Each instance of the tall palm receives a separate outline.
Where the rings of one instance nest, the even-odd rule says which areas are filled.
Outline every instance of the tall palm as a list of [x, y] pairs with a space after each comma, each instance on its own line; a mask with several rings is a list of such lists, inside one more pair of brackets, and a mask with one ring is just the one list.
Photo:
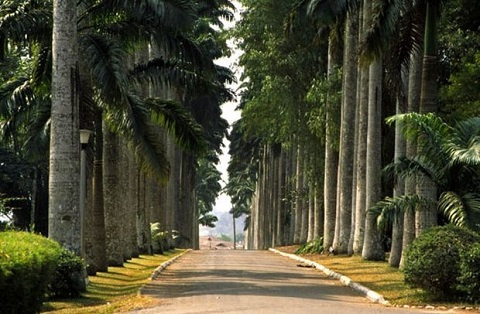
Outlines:
[[[82, 2], [79, 19], [79, 40], [81, 51], [85, 55], [81, 60], [88, 60], [87, 65], [80, 70], [87, 70], [92, 78], [95, 100], [104, 110], [106, 120], [115, 131], [123, 134], [132, 144], [143, 167], [152, 170], [161, 178], [165, 178], [168, 170], [167, 164], [162, 156], [163, 148], [146, 121], [153, 121], [162, 125], [171, 133], [176, 133], [176, 137], [184, 147], [199, 148], [198, 139], [202, 137], [200, 129], [195, 124], [189, 113], [175, 104], [157, 99], [142, 99], [136, 90], [137, 82], [167, 83], [189, 85], [203, 79], [195, 73], [195, 69], [202, 63], [200, 51], [176, 28], [185, 29], [189, 24], [184, 22], [193, 19], [188, 3], [184, 3], [187, 14], [177, 14], [177, 19], [172, 19], [167, 13], [172, 12], [172, 5], [152, 7], [153, 2], [146, 6], [150, 10], [143, 10], [145, 6], [123, 2], [109, 1], [95, 2]], [[173, 60], [157, 59], [128, 71], [124, 66], [130, 50], [135, 47], [135, 43], [144, 42], [151, 37], [158, 44], [163, 43], [172, 56], [179, 54], [184, 57]], [[123, 20], [107, 18], [116, 14], [115, 10], [122, 13]], [[43, 57], [44, 64], [48, 64], [48, 58]], [[124, 42], [130, 40], [130, 45]], [[180, 45], [173, 45], [176, 41]], [[41, 55], [48, 56], [48, 52]], [[160, 27], [150, 28], [156, 25]]]
[[[400, 0], [397, 1], [383, 2], [379, 11], [375, 25], [372, 30], [370, 43], [371, 51], [375, 51], [379, 53], [389, 44], [393, 36], [398, 32], [398, 28], [394, 26], [406, 16], [411, 16], [414, 21], [410, 39], [414, 41], [414, 45], [423, 45], [423, 57], [420, 108], [420, 113], [437, 112], [437, 69], [438, 65], [437, 56], [437, 26], [441, 11], [442, 1], [425, 0], [415, 2]], [[437, 216], [434, 208], [418, 212], [416, 219], [416, 231], [417, 235], [427, 228], [437, 223]], [[436, 193], [434, 184], [426, 178], [421, 184], [417, 185], [417, 193], [430, 198], [434, 197]], [[424, 24], [424, 35], [423, 42], [419, 37], [422, 33], [417, 27]]]
[[[340, 1], [318, 0], [312, 0], [307, 2], [309, 15], [313, 17], [320, 23], [324, 25], [332, 24], [339, 20], [343, 21], [346, 15], [345, 30], [345, 51], [343, 60], [344, 64], [344, 97], [342, 101], [342, 115], [340, 142], [340, 153], [337, 189], [337, 195], [339, 195], [336, 206], [337, 220], [335, 227], [335, 235], [333, 241], [334, 248], [339, 252], [347, 253], [350, 236], [352, 205], [351, 207], [352, 192], [352, 186], [354, 133], [346, 130], [355, 123], [355, 93], [357, 71], [356, 66], [357, 62], [355, 58], [356, 54], [358, 20], [355, 8], [357, 1]], [[327, 217], [325, 217], [325, 223], [331, 220]], [[326, 200], [332, 196], [325, 195]], [[329, 232], [327, 227], [323, 232]], [[327, 208], [325, 213], [329, 213]]]
[[77, 66], [78, 56], [76, 13], [76, 1], [53, 1], [52, 56], [52, 99], [50, 132], [49, 199], [49, 237], [59, 242], [64, 246], [79, 255], [83, 254], [83, 244], [81, 244], [81, 215], [79, 207], [80, 197], [78, 188], [79, 184], [79, 122]]

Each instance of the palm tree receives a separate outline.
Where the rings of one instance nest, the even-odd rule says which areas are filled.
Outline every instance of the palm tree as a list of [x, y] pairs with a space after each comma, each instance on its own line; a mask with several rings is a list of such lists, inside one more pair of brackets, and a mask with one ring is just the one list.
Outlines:
[[392, 172], [401, 177], [405, 178], [413, 176], [420, 177], [426, 177], [435, 183], [435, 188], [440, 192], [433, 198], [427, 198], [421, 195], [415, 196], [401, 196], [378, 203], [371, 211], [371, 215], [379, 215], [383, 209], [384, 215], [391, 213], [393, 209], [400, 210], [407, 207], [414, 208], [418, 204], [423, 206], [431, 204], [442, 214], [447, 221], [456, 225], [467, 227], [473, 230], [480, 230], [480, 195], [477, 190], [480, 177], [478, 166], [480, 162], [480, 154], [478, 150], [480, 130], [480, 121], [478, 117], [472, 118], [449, 125], [439, 118], [432, 114], [425, 114], [409, 113], [389, 118], [389, 122], [399, 121], [404, 125], [406, 138], [417, 140], [421, 149], [414, 158], [403, 158], [387, 167], [386, 171]]
[[78, 255], [82, 255], [83, 246], [81, 242], [81, 221], [79, 207], [80, 200], [79, 191], [79, 145], [78, 79], [77, 81], [78, 71], [77, 65], [78, 55], [76, 15], [76, 1], [53, 1], [52, 62], [52, 99], [50, 132], [51, 136], [50, 142], [49, 189], [49, 237], [57, 241]]

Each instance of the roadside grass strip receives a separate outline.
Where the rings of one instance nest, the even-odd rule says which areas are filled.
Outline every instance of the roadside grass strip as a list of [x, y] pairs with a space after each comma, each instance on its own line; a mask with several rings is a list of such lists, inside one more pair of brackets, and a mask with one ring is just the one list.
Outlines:
[[382, 304], [383, 305], [390, 305], [390, 303], [380, 294], [360, 284], [355, 282], [350, 278], [331, 270], [328, 268], [320, 264], [296, 255], [282, 252], [271, 247], [269, 250], [282, 256], [295, 260], [304, 264], [315, 268], [321, 271], [328, 276], [335, 279], [339, 280], [343, 284], [354, 289], [360, 293], [364, 295], [373, 302]]
[[54, 314], [66, 313], [71, 314], [87, 314], [124, 312], [158, 305], [159, 301], [139, 294], [141, 288], [156, 276], [176, 259], [188, 251], [175, 249], [177, 250], [166, 251], [163, 255], [142, 255], [137, 258], [133, 258], [124, 263], [122, 267], [108, 267], [108, 272], [98, 272], [96, 276], [89, 276], [89, 285], [86, 292], [79, 298], [63, 299], [55, 299], [44, 303], [42, 313], [48, 312]]

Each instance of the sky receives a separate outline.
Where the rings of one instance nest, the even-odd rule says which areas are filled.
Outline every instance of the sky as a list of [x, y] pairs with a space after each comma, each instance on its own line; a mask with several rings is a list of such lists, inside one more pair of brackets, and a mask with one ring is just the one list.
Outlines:
[[[237, 78], [237, 82], [227, 86], [235, 92], [238, 88], [239, 78], [241, 74], [241, 70], [238, 66], [238, 59], [241, 54], [241, 51], [235, 48], [233, 43], [231, 41], [227, 44], [233, 49], [233, 51], [230, 57], [216, 60], [216, 63], [230, 68], [235, 74]], [[238, 105], [237, 98], [235, 101], [226, 103], [221, 106], [222, 110], [222, 117], [228, 121], [231, 126], [235, 121], [239, 119], [241, 115], [240, 111], [235, 110]], [[220, 157], [220, 163], [217, 167], [222, 174], [223, 186], [228, 180], [227, 168], [230, 157], [228, 153], [229, 145], [229, 141], [224, 137], [222, 152], [224, 153]], [[229, 211], [232, 207], [229, 196], [222, 194], [218, 197], [214, 208], [214, 212], [222, 212]], [[237, 9], [235, 13], [235, 20], [239, 20], [240, 16], [241, 6], [237, 1], [233, 1]], [[226, 28], [234, 27], [235, 22], [232, 23], [227, 21], [225, 24]]]
[[[227, 86], [235, 92], [238, 88], [241, 74], [241, 68], [238, 67], [238, 60], [241, 54], [240, 50], [236, 49], [232, 41], [228, 41], [228, 45], [233, 49], [231, 56], [222, 58], [215, 61], [218, 64], [230, 68], [234, 73], [237, 79], [237, 82]], [[234, 101], [228, 102], [221, 106], [222, 112], [222, 117], [228, 121], [230, 126], [229, 131], [231, 130], [231, 126], [235, 121], [239, 119], [241, 115], [240, 111], [235, 110], [238, 105], [238, 97]], [[230, 142], [224, 137], [223, 143], [222, 154], [220, 157], [220, 162], [217, 166], [217, 168], [222, 174], [222, 186], [223, 188], [228, 180], [227, 168], [230, 157], [228, 153]], [[232, 207], [231, 201], [229, 196], [223, 193], [222, 192], [216, 200], [213, 211], [213, 214], [217, 214], [228, 212]], [[236, 1], [231, 1], [237, 8], [235, 15], [235, 20], [240, 19], [241, 5]], [[201, 235], [208, 235], [215, 232], [213, 228], [201, 227], [200, 231]], [[235, 21], [231, 22], [225, 21], [226, 28], [234, 27]]]

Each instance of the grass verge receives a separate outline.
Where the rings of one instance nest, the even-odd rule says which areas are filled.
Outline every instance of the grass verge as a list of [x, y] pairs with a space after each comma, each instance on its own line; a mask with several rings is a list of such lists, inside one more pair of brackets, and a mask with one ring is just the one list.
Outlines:
[[[393, 305], [425, 306], [430, 305], [437, 307], [468, 307], [473, 305], [457, 303], [447, 303], [433, 300], [423, 291], [419, 289], [413, 289], [404, 283], [404, 275], [399, 269], [389, 266], [387, 261], [376, 262], [363, 260], [360, 256], [356, 256], [332, 255], [328, 256], [323, 254], [302, 254], [300, 256], [323, 265], [331, 270], [346, 276], [350, 278], [354, 281], [380, 294]], [[299, 246], [288, 246], [284, 247], [276, 247], [277, 250], [287, 253], [293, 254]]]
[[96, 313], [108, 313], [121, 312], [148, 307], [154, 306], [158, 304], [158, 300], [138, 295], [139, 289], [150, 280], [150, 276], [159, 265], [175, 256], [184, 252], [184, 250], [174, 250], [166, 252], [164, 255], [142, 255], [138, 258], [134, 258], [124, 263], [123, 267], [109, 267], [107, 272], [100, 272], [95, 276], [89, 276], [89, 285], [86, 293], [82, 294], [82, 297], [73, 299], [62, 299], [45, 302], [42, 312], [48, 312], [49, 314], [66, 313], [72, 314], [81, 313]]

